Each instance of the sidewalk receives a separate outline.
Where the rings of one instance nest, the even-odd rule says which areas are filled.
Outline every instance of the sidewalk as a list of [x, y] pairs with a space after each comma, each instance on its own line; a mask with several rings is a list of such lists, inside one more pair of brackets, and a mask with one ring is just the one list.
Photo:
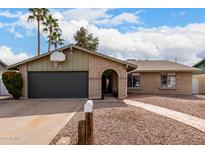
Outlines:
[[205, 132], [205, 119], [201, 119], [190, 115], [179, 112], [172, 110], [161, 107], [154, 105], [144, 103], [127, 99], [124, 100], [124, 101], [126, 104], [138, 107], [152, 112], [157, 114], [162, 115], [175, 120], [183, 123], [193, 127], [202, 131]]

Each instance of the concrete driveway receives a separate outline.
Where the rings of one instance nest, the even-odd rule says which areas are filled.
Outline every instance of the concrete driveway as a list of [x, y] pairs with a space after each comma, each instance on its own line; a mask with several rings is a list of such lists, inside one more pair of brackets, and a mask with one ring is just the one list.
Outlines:
[[29, 100], [0, 100], [0, 144], [48, 144], [58, 133], [62, 128], [72, 117], [79, 108], [84, 104], [86, 100], [68, 99], [37, 99], [33, 100], [27, 99]]

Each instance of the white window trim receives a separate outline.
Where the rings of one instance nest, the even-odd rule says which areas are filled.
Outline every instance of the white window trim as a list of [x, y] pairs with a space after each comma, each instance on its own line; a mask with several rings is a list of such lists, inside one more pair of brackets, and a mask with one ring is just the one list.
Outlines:
[[[168, 88], [173, 89], [171, 88], [175, 89], [176, 87], [176, 73], [162, 73], [160, 76], [160, 87], [163, 88]], [[162, 75], [166, 75], [167, 76], [167, 86], [163, 86], [162, 83], [161, 75], [162, 77]], [[174, 80], [174, 86], [169, 86], [168, 83], [169, 79], [168, 78], [170, 76], [174, 76], [175, 77]]]
[[[140, 73], [131, 73], [131, 87], [127, 87], [130, 88], [140, 88], [141, 86], [141, 77]], [[140, 80], [140, 86], [133, 86], [133, 76], [139, 76]]]

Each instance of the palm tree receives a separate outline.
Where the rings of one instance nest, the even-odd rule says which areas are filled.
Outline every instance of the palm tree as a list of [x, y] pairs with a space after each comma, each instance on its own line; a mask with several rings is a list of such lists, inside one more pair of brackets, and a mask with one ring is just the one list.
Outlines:
[[54, 46], [56, 50], [58, 45], [63, 45], [64, 43], [64, 39], [62, 39], [62, 33], [58, 31], [61, 31], [59, 30], [57, 31], [55, 31], [52, 33], [51, 40], [51, 44], [54, 45]]
[[28, 17], [28, 22], [31, 21], [37, 20], [35, 21], [37, 21], [37, 25], [38, 39], [38, 55], [40, 55], [40, 22], [44, 20], [44, 19], [47, 15], [49, 11], [48, 9], [44, 8], [31, 8], [29, 9], [30, 15]]
[[52, 39], [51, 37], [53, 36], [51, 36], [55, 30], [56, 32], [60, 31], [59, 26], [57, 22], [58, 20], [52, 17], [52, 15], [49, 15], [45, 17], [45, 22], [44, 20], [43, 25], [46, 27], [42, 30], [45, 32], [49, 32], [48, 37], [48, 52], [50, 52], [51, 39]]

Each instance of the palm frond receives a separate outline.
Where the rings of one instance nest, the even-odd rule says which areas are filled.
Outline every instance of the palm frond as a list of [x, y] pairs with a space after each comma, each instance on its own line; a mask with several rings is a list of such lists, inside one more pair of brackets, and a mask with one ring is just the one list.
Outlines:
[[34, 21], [35, 19], [36, 18], [32, 15], [29, 15], [27, 19], [27, 22]]
[[46, 33], [48, 32], [48, 28], [46, 26], [44, 29], [43, 27], [43, 32], [47, 32]]

